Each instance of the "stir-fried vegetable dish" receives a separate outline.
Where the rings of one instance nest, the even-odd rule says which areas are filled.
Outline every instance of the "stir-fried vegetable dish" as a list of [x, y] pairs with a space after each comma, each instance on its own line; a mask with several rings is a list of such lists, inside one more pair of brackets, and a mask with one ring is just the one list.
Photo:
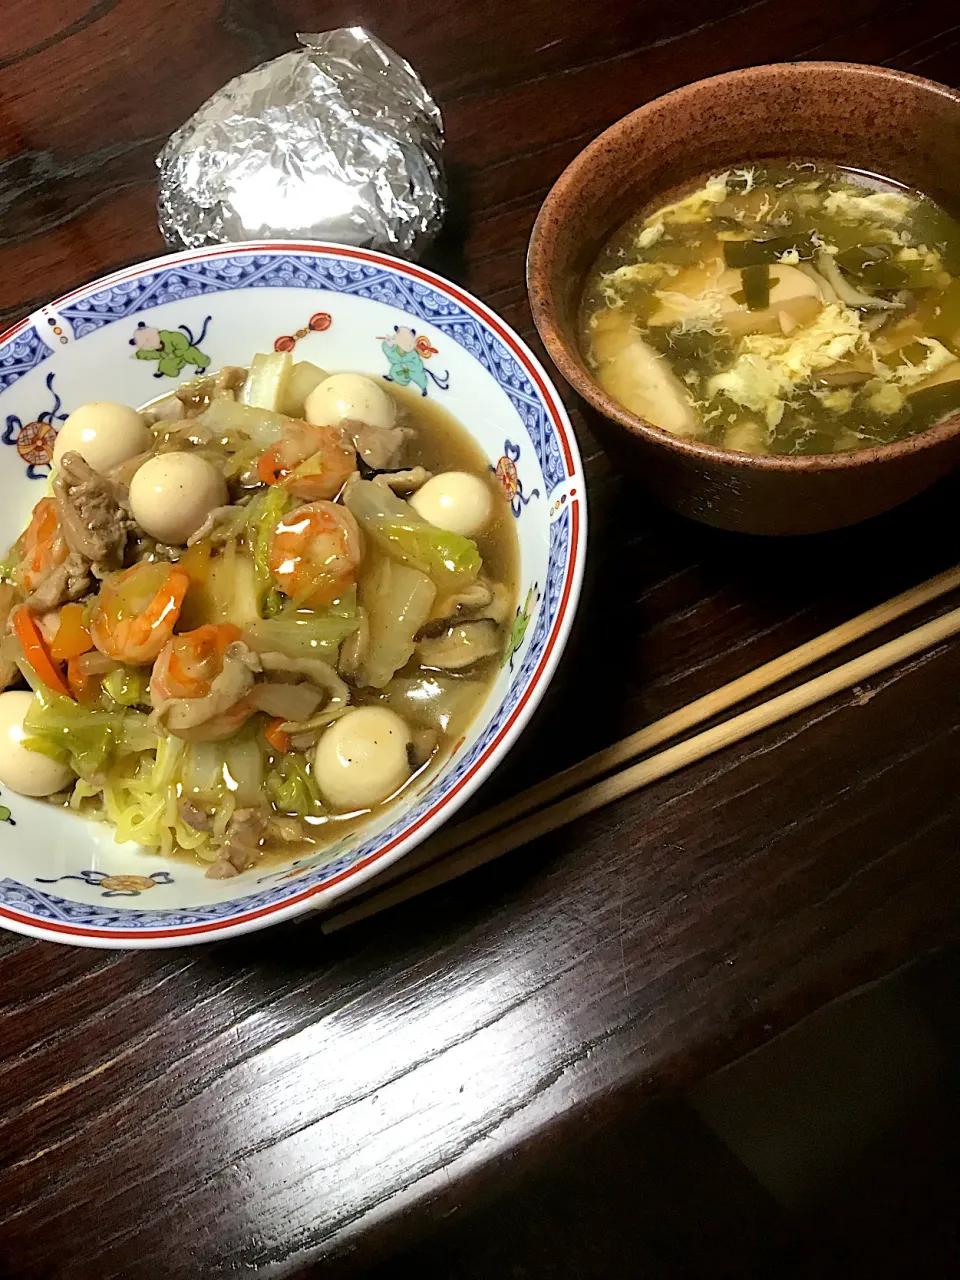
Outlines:
[[485, 460], [466, 432], [443, 411], [374, 378], [354, 373], [330, 374], [287, 353], [272, 353], [197, 380], [142, 412], [110, 402], [81, 406], [59, 431], [50, 486], [1, 567], [0, 782], [26, 795], [44, 796], [115, 824], [117, 837], [165, 853], [190, 851], [214, 878], [234, 877], [271, 852], [292, 856], [296, 842], [324, 843], [367, 817], [450, 751], [482, 701], [502, 659], [515, 608], [516, 535], [510, 513]]
[[600, 386], [638, 416], [679, 436], [748, 453], [805, 454], [840, 452], [885, 444], [922, 432], [960, 409], [960, 225], [928, 197], [814, 163], [782, 163], [731, 170], [712, 177], [691, 193], [627, 222], [604, 247], [587, 279], [581, 310], [581, 345]]

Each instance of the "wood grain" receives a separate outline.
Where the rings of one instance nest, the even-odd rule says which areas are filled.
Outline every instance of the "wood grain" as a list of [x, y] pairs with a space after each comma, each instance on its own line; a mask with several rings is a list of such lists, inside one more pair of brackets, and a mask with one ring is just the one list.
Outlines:
[[[357, 1275], [505, 1177], [527, 1178], [561, 1160], [573, 1137], [624, 1130], [642, 1099], [665, 1093], [756, 1045], [820, 1005], [958, 937], [960, 807], [957, 790], [960, 648], [954, 643], [533, 845], [529, 850], [351, 933], [327, 940], [311, 921], [196, 951], [113, 955], [0, 937], [0, 1273], [5, 1277], [289, 1276], [322, 1262], [322, 1275]], [[416, 65], [445, 109], [452, 215], [430, 263], [476, 291], [530, 336], [522, 272], [526, 240], [542, 195], [579, 146], [622, 113], [683, 82], [745, 63], [811, 55], [882, 62], [955, 81], [960, 30], [947, 7], [852, 0], [846, 5], [615, 0], [593, 24], [580, 6], [492, 1], [380, 6], [288, 0], [38, 0], [5, 13], [0, 44], [0, 314], [8, 319], [96, 274], [157, 252], [153, 156], [165, 136], [228, 77], [294, 45], [294, 33], [363, 19]], [[586, 459], [593, 521], [588, 582], [575, 634], [550, 698], [486, 794], [503, 798], [956, 561], [956, 480], [871, 526], [796, 544], [761, 542], [704, 529], [637, 503], [602, 455], [585, 418], [566, 391]]]

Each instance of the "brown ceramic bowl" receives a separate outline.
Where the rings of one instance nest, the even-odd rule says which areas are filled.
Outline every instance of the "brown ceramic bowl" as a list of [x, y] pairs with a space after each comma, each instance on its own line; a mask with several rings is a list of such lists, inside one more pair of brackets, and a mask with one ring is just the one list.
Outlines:
[[608, 421], [598, 425], [607, 447], [619, 454], [650, 493], [677, 511], [715, 526], [755, 533], [790, 534], [822, 531], [854, 523], [894, 507], [931, 484], [960, 463], [960, 414], [910, 440], [849, 453], [797, 457], [748, 455], [675, 437], [629, 412], [598, 387], [583, 363], [576, 337], [576, 319], [584, 277], [606, 239], [630, 214], [686, 181], [745, 162], [785, 156], [822, 159], [878, 174], [918, 188], [960, 216], [960, 94], [934, 82], [887, 69], [854, 64], [809, 62], [759, 66], [699, 81], [652, 101], [613, 125], [580, 153], [559, 178], [540, 211], [528, 250], [527, 279], [534, 320], [550, 356], [571, 386]]

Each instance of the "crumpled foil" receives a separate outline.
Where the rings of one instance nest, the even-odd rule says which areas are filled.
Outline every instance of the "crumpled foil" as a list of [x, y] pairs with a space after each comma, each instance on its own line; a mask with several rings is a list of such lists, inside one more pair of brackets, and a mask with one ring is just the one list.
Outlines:
[[189, 248], [231, 241], [263, 239], [325, 240], [382, 250], [407, 258], [419, 257], [439, 231], [445, 211], [445, 184], [441, 160], [443, 128], [440, 110], [408, 63], [360, 26], [297, 36], [303, 48], [283, 55], [235, 78], [210, 98], [171, 136], [159, 156], [159, 227], [172, 248]]

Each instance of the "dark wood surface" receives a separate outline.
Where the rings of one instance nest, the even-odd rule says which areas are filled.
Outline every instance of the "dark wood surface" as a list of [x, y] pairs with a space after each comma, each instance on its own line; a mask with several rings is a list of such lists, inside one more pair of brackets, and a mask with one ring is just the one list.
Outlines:
[[[960, 824], [958, 773], [960, 645], [955, 642], [407, 907], [329, 940], [312, 921], [193, 951], [113, 954], [0, 938], [0, 1274], [6, 1277], [190, 1277], [225, 1274], [293, 1275], [319, 1261], [324, 1274], [358, 1274], [499, 1185], [543, 1177], [575, 1140], [601, 1162], [604, 1133], [629, 1131], [640, 1105], [745, 1052], [825, 1002], [957, 938]], [[363, 20], [412, 61], [442, 103], [453, 210], [429, 263], [468, 286], [531, 337], [522, 273], [526, 239], [547, 187], [583, 144], [621, 114], [680, 83], [748, 63], [808, 56], [883, 62], [956, 83], [960, 34], [953, 9], [937, 3], [615, 0], [600, 6], [497, 0], [379, 5], [262, 0], [39, 0], [5, 7], [0, 28], [0, 314], [7, 321], [96, 274], [161, 251], [154, 209], [154, 155], [167, 134], [228, 77], [293, 45], [293, 33]], [[516, 789], [957, 560], [956, 480], [871, 526], [798, 544], [753, 541], [696, 527], [640, 502], [609, 465], [572, 404], [588, 472], [592, 521], [589, 574], [576, 633], [550, 697], [492, 789]]]

